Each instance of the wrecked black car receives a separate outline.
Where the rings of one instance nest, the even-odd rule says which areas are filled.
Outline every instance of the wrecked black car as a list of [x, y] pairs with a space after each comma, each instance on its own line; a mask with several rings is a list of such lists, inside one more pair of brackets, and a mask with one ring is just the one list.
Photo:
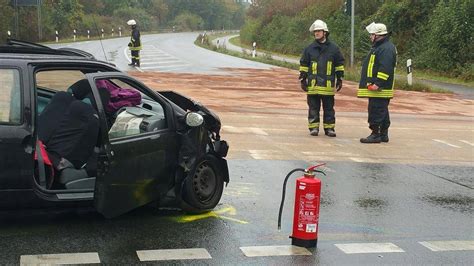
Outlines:
[[199, 103], [172, 91], [155, 92], [142, 83], [122, 72], [109, 63], [96, 60], [92, 55], [76, 49], [53, 49], [41, 45], [14, 40], [0, 46], [0, 209], [37, 208], [54, 205], [75, 206], [93, 204], [98, 212], [107, 217], [114, 217], [144, 205], [153, 204], [159, 206], [176, 207], [193, 212], [200, 212], [212, 209], [218, 204], [223, 192], [224, 184], [229, 182], [229, 173], [225, 158], [229, 147], [220, 136], [221, 123], [218, 116]]

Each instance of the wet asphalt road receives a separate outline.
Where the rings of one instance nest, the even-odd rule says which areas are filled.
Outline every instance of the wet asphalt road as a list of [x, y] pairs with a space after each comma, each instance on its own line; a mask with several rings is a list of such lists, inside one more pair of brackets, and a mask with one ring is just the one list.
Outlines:
[[[172, 261], [176, 264], [199, 263], [215, 265], [229, 264], [249, 265], [284, 265], [319, 264], [323, 265], [412, 264], [444, 265], [449, 264], [468, 265], [473, 259], [473, 251], [457, 251], [433, 252], [418, 243], [422, 241], [473, 240], [472, 221], [472, 190], [444, 179], [453, 176], [469, 178], [473, 168], [463, 167], [446, 167], [434, 168], [430, 166], [389, 164], [377, 164], [346, 162], [330, 162], [325, 169], [327, 176], [321, 178], [323, 182], [318, 249], [311, 249], [313, 256], [295, 256], [248, 258], [238, 249], [245, 246], [290, 245], [292, 198], [295, 180], [289, 182], [281, 232], [277, 232], [277, 218], [283, 179], [289, 170], [308, 166], [307, 161], [230, 160], [231, 181], [219, 205], [213, 215], [189, 216], [178, 211], [162, 210], [145, 207], [112, 220], [103, 218], [91, 209], [72, 210], [28, 211], [1, 214], [0, 239], [1, 244], [0, 264], [18, 263], [20, 256], [30, 254], [50, 254], [80, 252], [98, 252], [102, 264], [139, 264], [136, 251], [143, 250], [185, 248], [205, 248], [213, 258], [208, 260]], [[390, 242], [403, 249], [403, 253], [359, 254], [345, 254], [334, 245], [338, 243]]]
[[[313, 162], [302, 160], [256, 160], [235, 156], [229, 160], [231, 180], [216, 211], [203, 215], [191, 216], [175, 210], [161, 210], [148, 206], [111, 220], [103, 218], [91, 208], [72, 210], [57, 209], [37, 211], [26, 210], [11, 212], [0, 212], [0, 264], [18, 264], [22, 255], [91, 252], [97, 252], [103, 264], [140, 264], [136, 251], [141, 250], [188, 248], [205, 248], [213, 258], [202, 260], [174, 260], [172, 264], [249, 265], [350, 265], [389, 264], [470, 265], [474, 259], [473, 242], [473, 166], [436, 165], [407, 163], [372, 163], [341, 160], [328, 162], [324, 169], [328, 176], [321, 177], [323, 183], [318, 248], [310, 249], [312, 256], [292, 256], [247, 258], [241, 251], [241, 247], [260, 246], [289, 245], [292, 219], [294, 180], [299, 175], [295, 173], [288, 186], [281, 233], [277, 229], [277, 217], [284, 177], [291, 169], [308, 167]], [[405, 251], [394, 253], [347, 254], [335, 245], [350, 243], [391, 243]], [[215, 58], [203, 50], [202, 69], [196, 63], [180, 66], [176, 62], [177, 71], [220, 72], [216, 67], [228, 60], [219, 56]], [[426, 241], [450, 241], [455, 240], [470, 241], [469, 251], [432, 251], [419, 243]], [[127, 70], [125, 55], [119, 53], [129, 39], [123, 38], [123, 45], [116, 40], [108, 44], [116, 47], [110, 49], [117, 52], [114, 61], [120, 68]], [[173, 40], [165, 36], [157, 36], [162, 40], [156, 44], [159, 50], [184, 62], [184, 57], [178, 57], [179, 49], [162, 47]], [[253, 62], [229, 59], [233, 67], [252, 67]], [[163, 63], [156, 65], [151, 71], [172, 71]], [[199, 61], [199, 49], [189, 48], [189, 53], [196, 53], [192, 60]], [[91, 42], [84, 45], [99, 53], [100, 49]], [[194, 40], [187, 34], [177, 34], [178, 39]], [[239, 143], [233, 142], [230, 147], [239, 149]], [[471, 158], [456, 158], [464, 163]], [[166, 261], [156, 264], [170, 264]]]

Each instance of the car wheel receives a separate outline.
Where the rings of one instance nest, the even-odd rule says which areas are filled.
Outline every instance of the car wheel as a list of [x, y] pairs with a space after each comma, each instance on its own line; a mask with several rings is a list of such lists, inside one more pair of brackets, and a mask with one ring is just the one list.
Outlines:
[[193, 176], [188, 176], [185, 182], [183, 198], [186, 204], [182, 207], [185, 211], [197, 213], [213, 209], [218, 203], [222, 195], [224, 182], [222, 176], [217, 172], [209, 161], [203, 161], [197, 168]]

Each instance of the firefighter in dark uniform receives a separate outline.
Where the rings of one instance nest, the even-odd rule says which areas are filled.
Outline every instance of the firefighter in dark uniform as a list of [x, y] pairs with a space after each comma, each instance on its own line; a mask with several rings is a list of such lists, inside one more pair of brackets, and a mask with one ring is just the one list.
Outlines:
[[140, 67], [140, 56], [139, 54], [141, 49], [142, 49], [141, 45], [140, 32], [137, 27], [136, 22], [135, 20], [129, 20], [127, 23], [132, 29], [131, 35], [131, 39], [128, 45], [129, 48], [131, 52], [131, 61], [130, 66], [135, 66]]
[[326, 23], [320, 20], [316, 20], [308, 30], [314, 34], [315, 41], [304, 50], [300, 62], [300, 79], [302, 89], [307, 92], [307, 101], [309, 109], [308, 114], [308, 126], [311, 136], [318, 136], [319, 133], [320, 119], [319, 115], [322, 102], [324, 114], [323, 115], [323, 127], [326, 135], [330, 137], [335, 137], [335, 117], [334, 102], [335, 88], [338, 92], [342, 87], [342, 79], [344, 75], [344, 59], [338, 47], [328, 39], [329, 33]]
[[368, 98], [368, 118], [369, 128], [373, 131], [368, 137], [359, 139], [363, 143], [380, 143], [389, 141], [388, 132], [390, 125], [389, 109], [388, 108], [390, 100], [394, 95], [394, 78], [396, 63], [397, 51], [395, 46], [389, 39], [389, 35], [387, 31], [386, 25], [379, 23], [373, 23], [365, 27], [369, 33], [372, 44], [372, 48], [362, 64], [361, 77], [357, 97]]

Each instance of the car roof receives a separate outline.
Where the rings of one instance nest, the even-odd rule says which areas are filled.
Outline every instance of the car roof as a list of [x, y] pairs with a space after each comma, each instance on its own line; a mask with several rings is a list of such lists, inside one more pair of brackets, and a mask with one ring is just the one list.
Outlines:
[[0, 58], [3, 59], [22, 60], [27, 61], [50, 61], [48, 60], [57, 61], [80, 61], [84, 63], [97, 63], [110, 65], [115, 67], [116, 66], [112, 63], [96, 59], [93, 55], [87, 52], [77, 49], [66, 47], [68, 48], [52, 48], [44, 45], [13, 39], [9, 39], [6, 43], [0, 46]]
[[9, 39], [6, 43], [0, 46], [0, 56], [4, 58], [15, 58], [34, 59], [39, 58], [43, 59], [52, 58], [58, 59], [62, 58], [75, 59], [73, 58], [82, 59], [87, 59], [97, 61], [93, 55], [87, 52], [78, 49], [70, 48], [60, 48], [56, 49], [52, 48], [39, 44], [18, 40], [13, 39]]

